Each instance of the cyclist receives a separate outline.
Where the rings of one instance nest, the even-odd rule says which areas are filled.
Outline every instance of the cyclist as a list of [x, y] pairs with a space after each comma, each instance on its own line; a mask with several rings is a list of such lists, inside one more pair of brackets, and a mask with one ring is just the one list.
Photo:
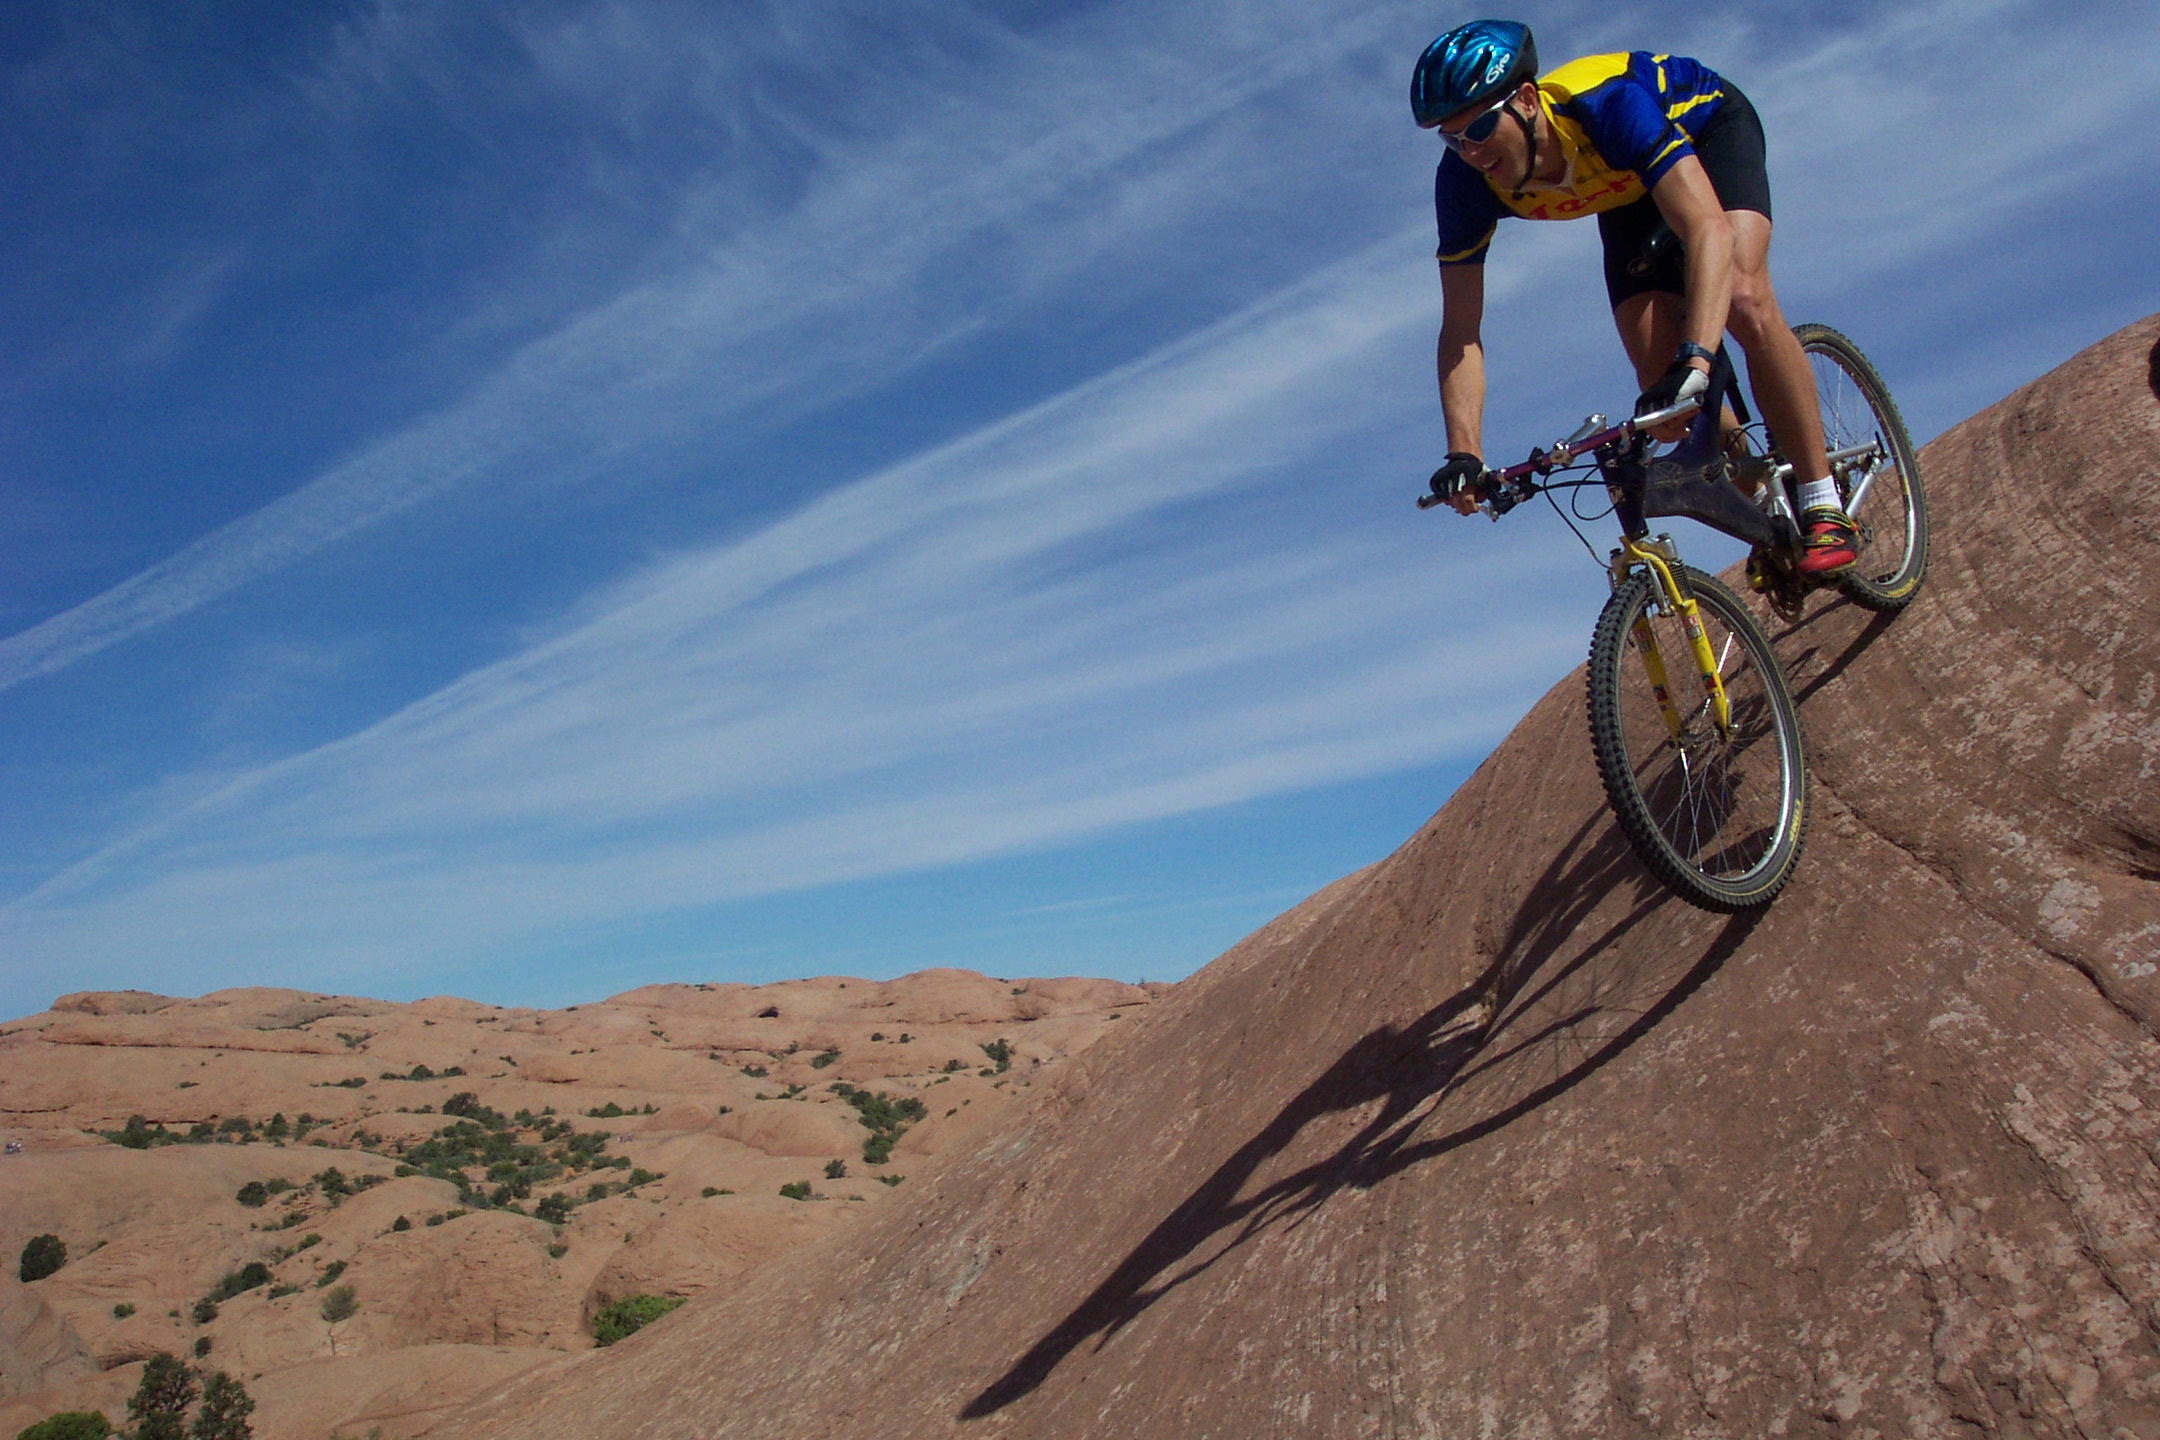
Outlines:
[[[1443, 34], [1422, 54], [1411, 83], [1414, 116], [1447, 144], [1434, 183], [1444, 306], [1436, 364], [1450, 451], [1430, 486], [1463, 514], [1474, 510], [1473, 488], [1484, 470], [1480, 432], [1485, 380], [1481, 333], [1486, 252], [1501, 217], [1562, 220], [1597, 214], [1613, 318], [1642, 388], [1635, 414], [1661, 409], [1703, 392], [1716, 349], [1728, 328], [1746, 355], [1756, 404], [1793, 463], [1805, 546], [1798, 568], [1811, 579], [1834, 575], [1856, 563], [1856, 535], [1829, 474], [1813, 378], [1803, 351], [1780, 311], [1766, 267], [1772, 225], [1762, 126], [1740, 89], [1692, 59], [1641, 52], [1583, 57], [1538, 78], [1534, 37], [1522, 23], [1481, 19]], [[1648, 243], [1663, 221], [1682, 244], [1657, 256]]]

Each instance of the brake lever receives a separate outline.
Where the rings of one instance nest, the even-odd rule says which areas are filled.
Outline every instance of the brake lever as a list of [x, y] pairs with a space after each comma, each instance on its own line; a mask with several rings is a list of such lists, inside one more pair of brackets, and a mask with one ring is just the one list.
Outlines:
[[1690, 417], [1701, 410], [1701, 401], [1699, 397], [1690, 397], [1664, 409], [1634, 416], [1631, 422], [1638, 431], [1648, 431], [1672, 421]]

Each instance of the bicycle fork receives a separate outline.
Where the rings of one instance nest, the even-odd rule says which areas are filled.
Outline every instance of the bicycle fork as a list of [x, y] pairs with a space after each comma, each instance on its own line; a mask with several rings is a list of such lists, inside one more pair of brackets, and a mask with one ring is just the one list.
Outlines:
[[[1731, 738], [1730, 703], [1696, 603], [1680, 584], [1670, 565], [1669, 541], [1649, 542], [1623, 536], [1622, 547], [1614, 551], [1612, 561], [1615, 587], [1622, 582], [1635, 564], [1646, 565], [1656, 580], [1664, 604], [1681, 620], [1720, 739]], [[1632, 626], [1632, 639], [1640, 655], [1671, 738], [1677, 743], [1684, 733], [1685, 721], [1671, 698], [1667, 669], [1646, 614], [1638, 614]]]

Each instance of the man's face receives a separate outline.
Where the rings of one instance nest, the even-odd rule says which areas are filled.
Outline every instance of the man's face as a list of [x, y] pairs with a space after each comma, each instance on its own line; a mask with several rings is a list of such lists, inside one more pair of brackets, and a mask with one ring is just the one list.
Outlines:
[[1497, 114], [1498, 123], [1484, 141], [1470, 139], [1464, 132], [1476, 127], [1476, 122], [1493, 107], [1491, 102], [1482, 102], [1446, 118], [1439, 127], [1444, 136], [1462, 137], [1455, 144], [1463, 159], [1474, 168], [1488, 175], [1519, 172], [1528, 160], [1524, 128], [1516, 119], [1534, 113], [1535, 98], [1524, 94], [1533, 88], [1526, 82], [1503, 102], [1515, 115]]

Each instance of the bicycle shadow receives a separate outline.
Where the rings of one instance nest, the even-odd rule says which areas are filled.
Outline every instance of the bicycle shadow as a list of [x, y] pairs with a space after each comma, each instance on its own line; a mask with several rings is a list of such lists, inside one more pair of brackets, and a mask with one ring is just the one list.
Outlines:
[[[1795, 702], [1802, 704], [1838, 678], [1900, 618], [1895, 614], [1864, 611], [1842, 594], [1827, 606], [1812, 607], [1801, 619], [1769, 633], [1790, 678]], [[1862, 614], [1866, 618], [1848, 634], [1839, 633]]]
[[[1753, 929], [1759, 914], [1719, 920], [1688, 909], [1651, 878], [1602, 810], [1585, 822], [1526, 894], [1487, 968], [1469, 984], [1405, 1026], [1369, 1030], [1158, 1223], [1097, 1287], [959, 1413], [962, 1421], [990, 1416], [1037, 1389], [1069, 1355], [1092, 1340], [1097, 1350], [1156, 1303], [1274, 1226], [1296, 1227], [1344, 1189], [1365, 1189], [1510, 1126], [1585, 1081], [1656, 1027], [1729, 958]], [[1318, 1120], [1369, 1106], [1376, 1112], [1326, 1156], [1245, 1193], [1266, 1165]], [[1663, 964], [1626, 954], [1619, 943], [1653, 917], [1676, 913], [1683, 929], [1715, 925], [1717, 931], [1691, 960], [1667, 947]], [[1580, 933], [1606, 901], [1633, 886], [1625, 910], [1593, 936]]]

